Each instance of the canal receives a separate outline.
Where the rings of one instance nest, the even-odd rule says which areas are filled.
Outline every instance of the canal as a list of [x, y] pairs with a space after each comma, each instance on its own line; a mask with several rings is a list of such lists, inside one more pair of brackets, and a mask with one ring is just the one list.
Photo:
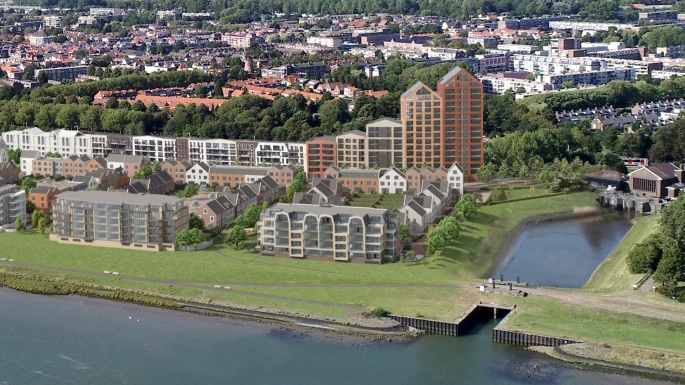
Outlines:
[[260, 384], [328, 384], [412, 384], [499, 384], [654, 384], [658, 382], [619, 375], [584, 371], [513, 346], [491, 342], [491, 331], [497, 321], [489, 319], [480, 323], [467, 335], [459, 338], [429, 335], [410, 342], [365, 343], [358, 341], [341, 341], [338, 335], [315, 336], [285, 331], [278, 326], [246, 323], [173, 311], [78, 297], [47, 297], [0, 289], [0, 384], [204, 384]]
[[507, 251], [501, 264], [495, 271], [495, 279], [503, 275], [506, 280], [515, 280], [518, 276], [522, 282], [528, 282], [530, 286], [550, 286], [572, 288], [582, 287], [589, 279], [594, 271], [612, 251], [632, 226], [631, 221], [635, 213], [604, 209], [601, 214], [560, 220], [531, 223], [526, 226], [514, 245]]

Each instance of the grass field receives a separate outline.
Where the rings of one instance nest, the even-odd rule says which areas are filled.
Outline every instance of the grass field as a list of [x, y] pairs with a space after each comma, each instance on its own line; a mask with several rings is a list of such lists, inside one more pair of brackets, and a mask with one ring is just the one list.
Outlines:
[[597, 269], [589, 281], [583, 288], [589, 292], [606, 293], [629, 290], [630, 285], [637, 283], [644, 274], [632, 274], [629, 270], [627, 262], [628, 255], [634, 246], [644, 240], [651, 234], [657, 231], [658, 227], [658, 216], [652, 215], [636, 219], [636, 223], [630, 231], [612, 253]]
[[351, 206], [364, 207], [372, 207], [391, 210], [395, 208], [400, 208], [404, 203], [404, 194], [379, 194], [363, 193], [361, 194], [355, 194], [354, 198], [347, 201], [347, 204]]

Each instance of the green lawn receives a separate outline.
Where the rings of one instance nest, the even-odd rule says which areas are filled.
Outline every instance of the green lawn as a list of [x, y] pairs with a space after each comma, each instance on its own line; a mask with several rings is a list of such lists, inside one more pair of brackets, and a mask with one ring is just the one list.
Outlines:
[[638, 282], [643, 276], [643, 274], [632, 274], [629, 270], [627, 262], [627, 256], [635, 245], [643, 241], [651, 234], [658, 230], [658, 215], [651, 215], [636, 219], [636, 223], [612, 253], [597, 269], [589, 281], [584, 287], [587, 291], [601, 293], [605, 293], [629, 290], [630, 285]]
[[621, 313], [599, 309], [565, 304], [555, 299], [537, 297], [537, 298], [516, 299], [519, 311], [509, 318], [502, 328], [506, 329], [581, 340], [585, 342], [627, 344], [681, 351], [685, 350], [685, 323], [645, 317], [632, 314]]
[[354, 198], [347, 201], [347, 205], [361, 207], [372, 207], [390, 210], [401, 207], [404, 203], [404, 198], [403, 194], [386, 194], [356, 193]]

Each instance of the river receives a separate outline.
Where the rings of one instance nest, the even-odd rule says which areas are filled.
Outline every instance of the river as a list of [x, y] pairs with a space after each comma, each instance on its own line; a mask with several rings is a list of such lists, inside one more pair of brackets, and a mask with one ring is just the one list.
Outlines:
[[612, 374], [583, 371], [517, 347], [491, 342], [491, 330], [496, 321], [485, 321], [475, 328], [470, 335], [459, 337], [429, 335], [410, 342], [363, 343], [359, 341], [341, 341], [338, 335], [315, 336], [281, 330], [278, 326], [264, 325], [80, 297], [47, 297], [0, 289], [0, 384], [204, 384], [260, 384], [331, 384], [499, 384], [659, 384], [652, 381]]
[[522, 282], [528, 282], [533, 288], [537, 285], [573, 288], [580, 288], [588, 281], [592, 274], [622, 239], [632, 226], [630, 221], [635, 215], [605, 208], [602, 214], [560, 220], [532, 223], [527, 225], [513, 247], [509, 249], [502, 263], [495, 273], [495, 277], [499, 279], [502, 274], [505, 280], [515, 280], [518, 276]]

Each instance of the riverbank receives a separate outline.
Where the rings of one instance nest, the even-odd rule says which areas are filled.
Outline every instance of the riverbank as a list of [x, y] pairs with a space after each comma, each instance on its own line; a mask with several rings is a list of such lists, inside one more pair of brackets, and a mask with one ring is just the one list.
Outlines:
[[[526, 348], [531, 351], [539, 352], [561, 361], [593, 370], [601, 370], [656, 380], [664, 380], [679, 383], [685, 383], [685, 355], [675, 352], [652, 351], [624, 346], [611, 346], [607, 344], [598, 345], [583, 343], [553, 347], [534, 346]], [[630, 359], [629, 357], [626, 353], [631, 353]]]

